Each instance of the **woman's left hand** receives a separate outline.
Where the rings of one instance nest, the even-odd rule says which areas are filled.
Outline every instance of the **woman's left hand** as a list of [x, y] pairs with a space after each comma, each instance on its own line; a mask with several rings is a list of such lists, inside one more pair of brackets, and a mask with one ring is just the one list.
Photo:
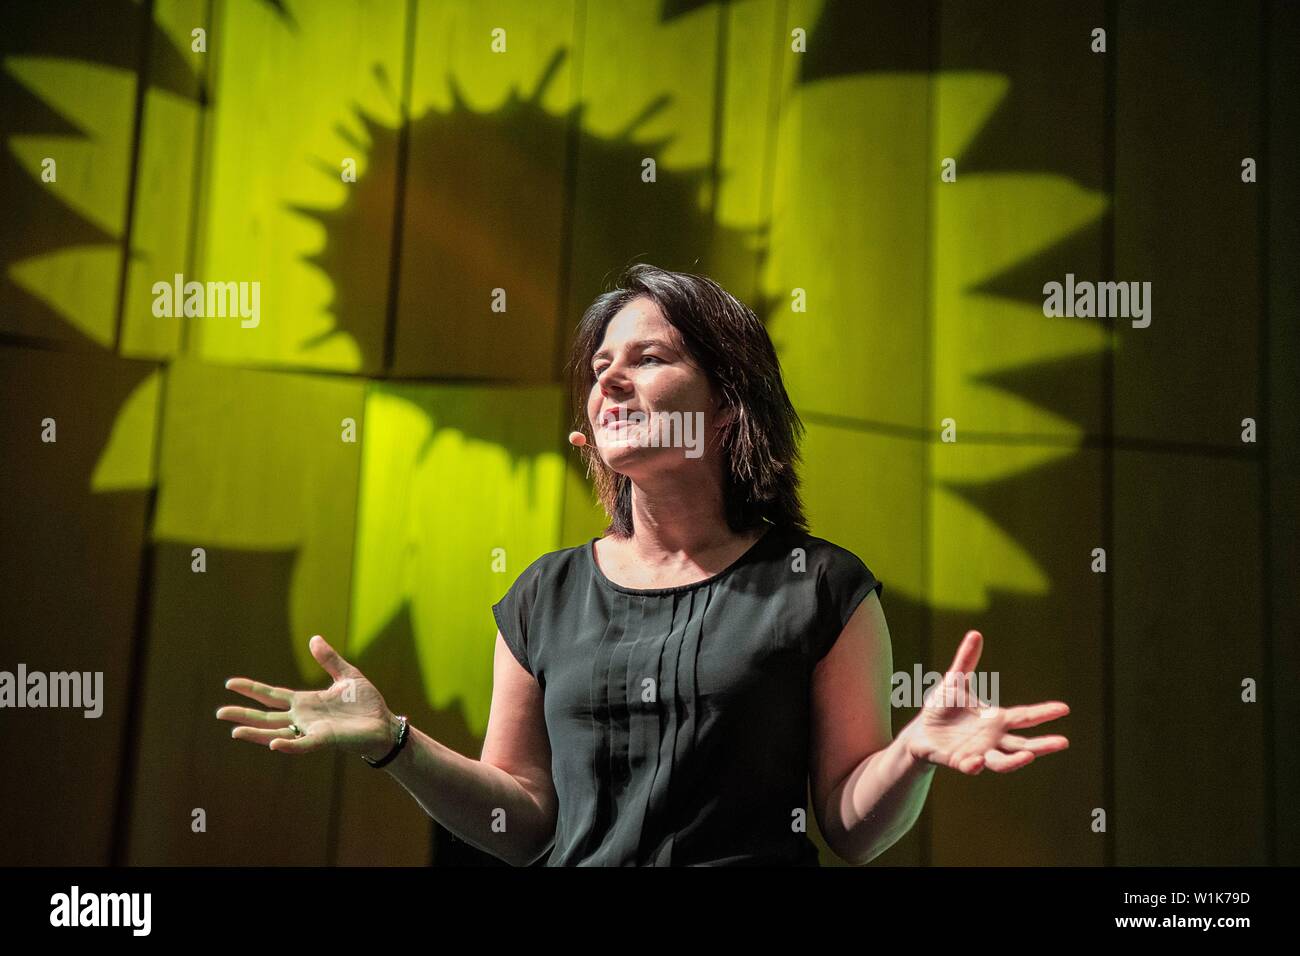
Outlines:
[[1009, 772], [1028, 765], [1039, 755], [1066, 749], [1070, 743], [1062, 734], [1026, 738], [1008, 731], [1031, 727], [1069, 714], [1068, 704], [1058, 701], [1004, 708], [988, 705], [974, 693], [972, 677], [982, 649], [982, 634], [973, 630], [967, 632], [944, 679], [926, 694], [922, 710], [899, 736], [906, 737], [909, 753], [918, 760], [954, 769], [969, 775], [979, 774], [986, 766], [996, 772]]

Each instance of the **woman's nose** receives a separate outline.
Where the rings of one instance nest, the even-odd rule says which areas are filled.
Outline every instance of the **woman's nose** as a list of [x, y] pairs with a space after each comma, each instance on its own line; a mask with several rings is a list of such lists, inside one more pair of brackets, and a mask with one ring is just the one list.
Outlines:
[[626, 390], [627, 384], [624, 380], [622, 371], [614, 371], [616, 366], [610, 365], [600, 373], [597, 378], [599, 387], [603, 396], [608, 398]]

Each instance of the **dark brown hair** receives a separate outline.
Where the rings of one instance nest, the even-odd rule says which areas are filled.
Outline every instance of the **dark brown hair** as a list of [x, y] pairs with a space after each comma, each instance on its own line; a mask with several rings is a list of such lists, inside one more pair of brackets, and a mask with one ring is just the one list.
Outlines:
[[607, 467], [591, 435], [586, 406], [597, 377], [591, 359], [603, 339], [608, 322], [630, 301], [643, 296], [654, 301], [667, 322], [677, 330], [692, 359], [706, 374], [721, 398], [721, 408], [734, 410], [731, 421], [721, 431], [719, 446], [723, 454], [723, 491], [727, 523], [733, 531], [742, 533], [768, 524], [807, 532], [797, 473], [804, 427], [785, 389], [776, 352], [767, 331], [754, 312], [708, 277], [668, 271], [640, 262], [628, 268], [611, 289], [597, 297], [578, 323], [568, 369], [575, 428], [589, 438], [580, 451], [601, 504], [611, 520], [604, 534], [627, 538], [632, 532], [631, 480]]

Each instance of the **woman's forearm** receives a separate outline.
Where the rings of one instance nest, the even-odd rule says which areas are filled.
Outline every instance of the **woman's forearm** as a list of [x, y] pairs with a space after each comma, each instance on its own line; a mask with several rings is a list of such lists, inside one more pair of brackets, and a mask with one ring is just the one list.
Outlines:
[[865, 863], [882, 853], [900, 839], [912, 826], [921, 813], [936, 765], [913, 757], [908, 753], [906, 728], [890, 744], [863, 760], [827, 798], [825, 839], [838, 855], [855, 864]]
[[384, 767], [415, 799], [427, 814], [458, 838], [516, 866], [533, 862], [552, 842], [554, 822], [519, 780], [503, 769], [460, 754], [411, 726], [407, 743], [395, 759]]

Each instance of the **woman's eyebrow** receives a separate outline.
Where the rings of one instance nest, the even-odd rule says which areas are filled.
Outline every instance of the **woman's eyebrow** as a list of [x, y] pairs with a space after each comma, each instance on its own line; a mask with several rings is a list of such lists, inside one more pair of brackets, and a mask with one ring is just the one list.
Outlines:
[[[672, 346], [668, 343], [659, 339], [644, 339], [629, 343], [629, 346], [634, 349], [656, 346], [670, 350], [672, 350]], [[603, 357], [608, 357], [611, 351], [607, 348], [603, 348], [593, 354], [592, 360]]]

